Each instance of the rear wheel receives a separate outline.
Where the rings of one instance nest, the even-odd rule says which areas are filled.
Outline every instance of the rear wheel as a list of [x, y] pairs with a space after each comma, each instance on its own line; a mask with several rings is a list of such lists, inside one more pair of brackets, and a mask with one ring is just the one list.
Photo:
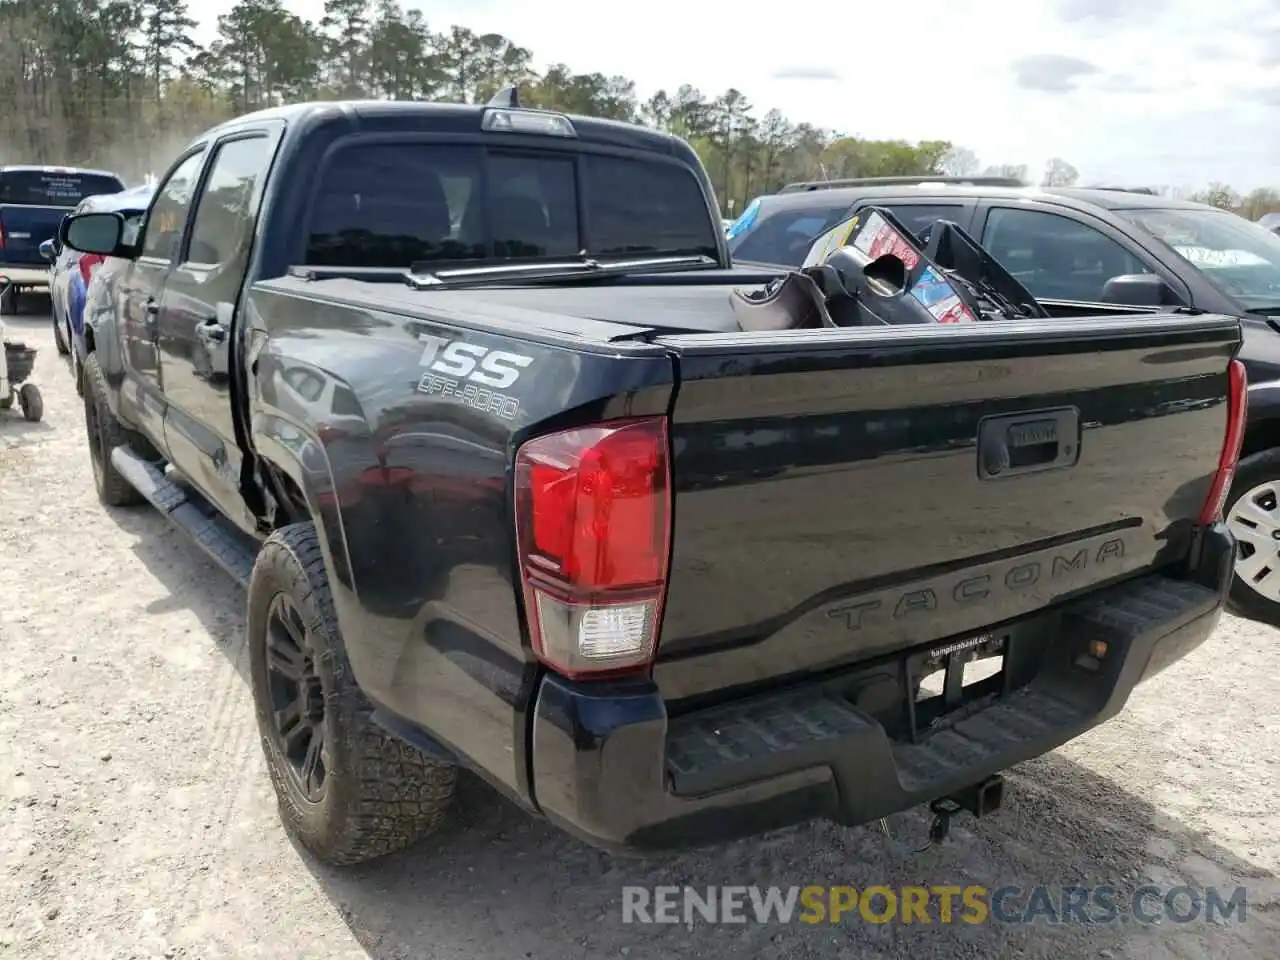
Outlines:
[[249, 586], [247, 628], [252, 688], [262, 745], [285, 828], [306, 848], [328, 864], [354, 864], [401, 850], [442, 825], [448, 812], [456, 783], [456, 768], [434, 760], [383, 732], [372, 720], [372, 708], [354, 680], [338, 625], [319, 542], [313, 524], [300, 522], [277, 531], [268, 538], [256, 560]]
[[116, 469], [111, 461], [111, 453], [117, 446], [129, 445], [132, 434], [123, 427], [111, 411], [108, 402], [107, 381], [95, 354], [90, 354], [86, 359], [84, 367], [84, 403], [86, 432], [97, 493], [100, 501], [107, 506], [123, 506], [141, 503], [144, 498]]
[[1256, 453], [1239, 461], [1225, 509], [1226, 521], [1238, 544], [1234, 578], [1230, 594], [1232, 612], [1280, 626], [1280, 448]]

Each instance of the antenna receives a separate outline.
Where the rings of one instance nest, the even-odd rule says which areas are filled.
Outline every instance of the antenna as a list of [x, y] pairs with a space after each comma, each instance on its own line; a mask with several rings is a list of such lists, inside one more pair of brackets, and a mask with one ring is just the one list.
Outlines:
[[518, 86], [508, 86], [498, 91], [487, 104], [488, 107], [499, 108], [516, 109], [520, 108]]

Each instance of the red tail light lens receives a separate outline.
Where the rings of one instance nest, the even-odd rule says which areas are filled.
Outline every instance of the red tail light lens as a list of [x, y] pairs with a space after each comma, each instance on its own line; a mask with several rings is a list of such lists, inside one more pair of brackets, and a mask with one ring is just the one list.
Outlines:
[[83, 254], [78, 261], [79, 270], [86, 287], [90, 280], [93, 266], [94, 267], [105, 259], [102, 255], [88, 254]]
[[1227, 429], [1218, 467], [1211, 489], [1200, 514], [1199, 523], [1205, 525], [1213, 523], [1220, 519], [1233, 479], [1243, 440], [1247, 416], [1247, 376], [1244, 364], [1235, 359], [1229, 367], [1228, 376], [1229, 384]]
[[515, 481], [517, 540], [523, 592], [535, 654], [565, 677], [578, 678], [647, 670], [653, 661], [666, 586], [671, 538], [670, 471], [666, 418], [652, 418], [600, 424], [547, 435], [524, 444], [517, 453]]

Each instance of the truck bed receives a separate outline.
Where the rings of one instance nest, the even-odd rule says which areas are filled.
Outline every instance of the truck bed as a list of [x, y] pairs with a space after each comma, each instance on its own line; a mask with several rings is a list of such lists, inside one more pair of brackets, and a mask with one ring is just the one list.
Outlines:
[[[340, 301], [361, 302], [410, 315], [431, 316], [435, 311], [526, 324], [531, 328], [576, 333], [599, 339], [625, 338], [650, 329], [696, 333], [737, 332], [739, 326], [730, 305], [730, 291], [748, 285], [743, 281], [705, 284], [633, 285], [608, 284], [559, 287], [487, 288], [419, 291], [395, 281], [376, 283], [338, 278], [312, 282], [291, 278], [266, 282], [266, 287], [306, 293]], [[581, 321], [590, 321], [614, 326], [610, 329]]]

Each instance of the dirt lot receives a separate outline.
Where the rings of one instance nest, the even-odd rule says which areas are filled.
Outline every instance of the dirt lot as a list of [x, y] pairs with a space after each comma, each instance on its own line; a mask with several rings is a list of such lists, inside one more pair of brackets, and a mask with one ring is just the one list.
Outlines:
[[[1273, 805], [1280, 785], [1280, 652], [1274, 630], [1231, 618], [1199, 652], [1138, 692], [1125, 715], [1054, 754], [1013, 771], [1007, 805], [990, 821], [958, 823], [949, 844], [915, 855], [927, 823], [917, 813], [894, 818], [892, 843], [876, 830], [814, 825], [667, 862], [613, 860], [524, 815], [472, 780], [460, 791], [457, 824], [404, 855], [347, 873], [321, 868], [289, 843], [279, 825], [254, 730], [241, 637], [243, 599], [235, 585], [147, 509], [107, 512], [93, 497], [80, 408], [44, 317], [10, 318], [10, 333], [42, 348], [35, 378], [46, 394], [46, 420], [32, 426], [14, 412], [0, 419], [0, 541], [7, 562], [0, 583], [0, 957], [45, 958], [423, 958], [874, 957], [1251, 958], [1280, 956], [1280, 819]], [[1144, 883], [1248, 888], [1247, 914], [1227, 922], [920, 926], [895, 924], [662, 926], [623, 925], [621, 889], [626, 884], [889, 884], [1063, 885], [1109, 883], [1127, 892]]]

